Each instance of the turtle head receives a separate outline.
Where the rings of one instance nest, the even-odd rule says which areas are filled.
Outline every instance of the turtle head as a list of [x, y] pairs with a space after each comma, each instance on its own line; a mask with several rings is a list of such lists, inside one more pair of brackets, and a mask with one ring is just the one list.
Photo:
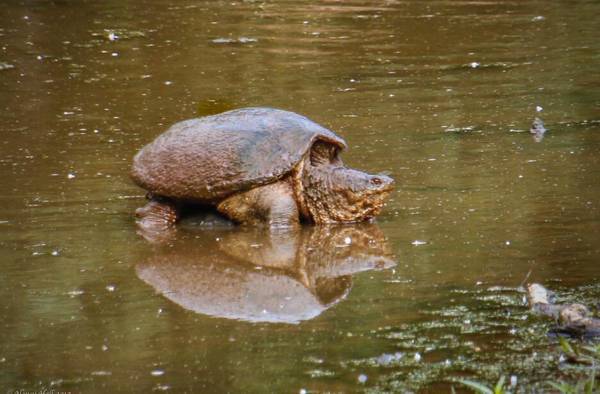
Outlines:
[[394, 188], [394, 180], [386, 175], [373, 175], [345, 167], [337, 155], [337, 150], [333, 151], [329, 160], [317, 151], [316, 160], [312, 159], [304, 166], [303, 181], [303, 196], [312, 220], [316, 223], [358, 222], [371, 219], [380, 213], [388, 196]]

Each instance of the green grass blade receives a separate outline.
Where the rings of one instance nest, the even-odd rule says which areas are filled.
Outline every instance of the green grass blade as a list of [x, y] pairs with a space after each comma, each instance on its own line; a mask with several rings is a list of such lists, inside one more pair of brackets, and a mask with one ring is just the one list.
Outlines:
[[458, 382], [470, 388], [476, 392], [482, 394], [494, 394], [494, 393], [491, 389], [484, 385], [478, 382], [467, 380], [458, 380]]

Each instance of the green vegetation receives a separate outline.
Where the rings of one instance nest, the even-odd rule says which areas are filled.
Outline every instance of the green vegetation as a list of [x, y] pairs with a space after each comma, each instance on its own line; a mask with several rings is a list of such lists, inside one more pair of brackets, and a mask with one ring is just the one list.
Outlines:
[[474, 392], [484, 394], [506, 394], [507, 392], [504, 388], [505, 377], [501, 376], [496, 385], [492, 388], [478, 382], [469, 380], [458, 380], [458, 382], [472, 389]]
[[[565, 339], [559, 336], [559, 343], [567, 362], [589, 366], [589, 372], [588, 376], [581, 379], [573, 384], [565, 381], [553, 382], [548, 382], [547, 385], [553, 388], [564, 394], [589, 394], [598, 393], [600, 388], [596, 381], [597, 366], [600, 362], [600, 343], [593, 346], [575, 346]], [[482, 383], [476, 381], [459, 379], [458, 382], [472, 389], [474, 392], [482, 394], [508, 394], [504, 387], [505, 377], [502, 375], [494, 387], [489, 387]]]

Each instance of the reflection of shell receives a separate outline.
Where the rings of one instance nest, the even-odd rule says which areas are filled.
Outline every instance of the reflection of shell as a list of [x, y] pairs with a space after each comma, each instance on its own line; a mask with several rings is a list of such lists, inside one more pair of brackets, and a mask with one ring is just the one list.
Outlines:
[[327, 307], [320, 303], [316, 296], [299, 282], [286, 275], [273, 275], [240, 267], [230, 266], [225, 263], [210, 264], [181, 264], [177, 262], [169, 263], [161, 262], [157, 264], [144, 264], [137, 267], [138, 276], [161, 292], [169, 299], [185, 308], [195, 312], [213, 316], [256, 322], [279, 322], [294, 323], [313, 318], [321, 313]]
[[[236, 229], [219, 235], [220, 241], [199, 242], [196, 238], [176, 243], [174, 247], [156, 255], [136, 267], [138, 276], [172, 301], [192, 311], [213, 316], [256, 322], [274, 322], [295, 323], [316, 317], [326, 309], [345, 298], [352, 285], [350, 274], [376, 268], [387, 268], [394, 265], [380, 232], [373, 224], [360, 226], [316, 227], [281, 234]], [[354, 241], [349, 245], [337, 242], [351, 236]]]

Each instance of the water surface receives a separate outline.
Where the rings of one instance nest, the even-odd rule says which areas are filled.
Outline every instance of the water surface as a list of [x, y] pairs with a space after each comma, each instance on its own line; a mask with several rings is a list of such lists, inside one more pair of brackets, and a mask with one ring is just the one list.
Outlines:
[[[229, 1], [179, 2], [153, 1], [53, 2], [9, 0], [0, 15], [0, 271], [0, 387], [8, 389], [49, 389], [86, 392], [166, 390], [176, 392], [314, 392], [393, 391], [450, 392], [453, 378], [466, 376], [493, 383], [500, 375], [517, 376], [517, 391], [528, 392], [550, 380], [578, 378], [579, 370], [559, 363], [555, 340], [546, 335], [551, 323], [528, 313], [520, 286], [524, 280], [540, 282], [558, 292], [561, 301], [592, 304], [600, 298], [600, 68], [598, 24], [600, 5], [597, 1], [321, 1]], [[299, 112], [339, 133], [351, 146], [343, 156], [346, 164], [372, 172], [389, 171], [398, 186], [376, 226], [377, 254], [343, 247], [336, 235], [308, 229], [291, 241], [285, 258], [273, 258], [271, 236], [238, 229], [183, 226], [172, 248], [151, 244], [137, 233], [132, 212], [144, 202], [144, 192], [131, 183], [128, 173], [134, 153], [175, 121], [244, 106], [271, 106]], [[233, 283], [298, 292], [282, 296], [313, 307], [276, 324], [243, 315], [183, 306], [160, 278], [197, 286], [194, 275]], [[535, 115], [541, 117], [549, 131], [537, 142], [528, 132]], [[314, 270], [292, 269], [300, 253]], [[395, 264], [369, 264], [369, 256], [383, 256]], [[247, 247], [218, 249], [222, 240]], [[247, 308], [248, 304], [228, 300], [230, 307]], [[236, 284], [226, 294], [245, 294]], [[289, 268], [268, 267], [274, 260]]]

